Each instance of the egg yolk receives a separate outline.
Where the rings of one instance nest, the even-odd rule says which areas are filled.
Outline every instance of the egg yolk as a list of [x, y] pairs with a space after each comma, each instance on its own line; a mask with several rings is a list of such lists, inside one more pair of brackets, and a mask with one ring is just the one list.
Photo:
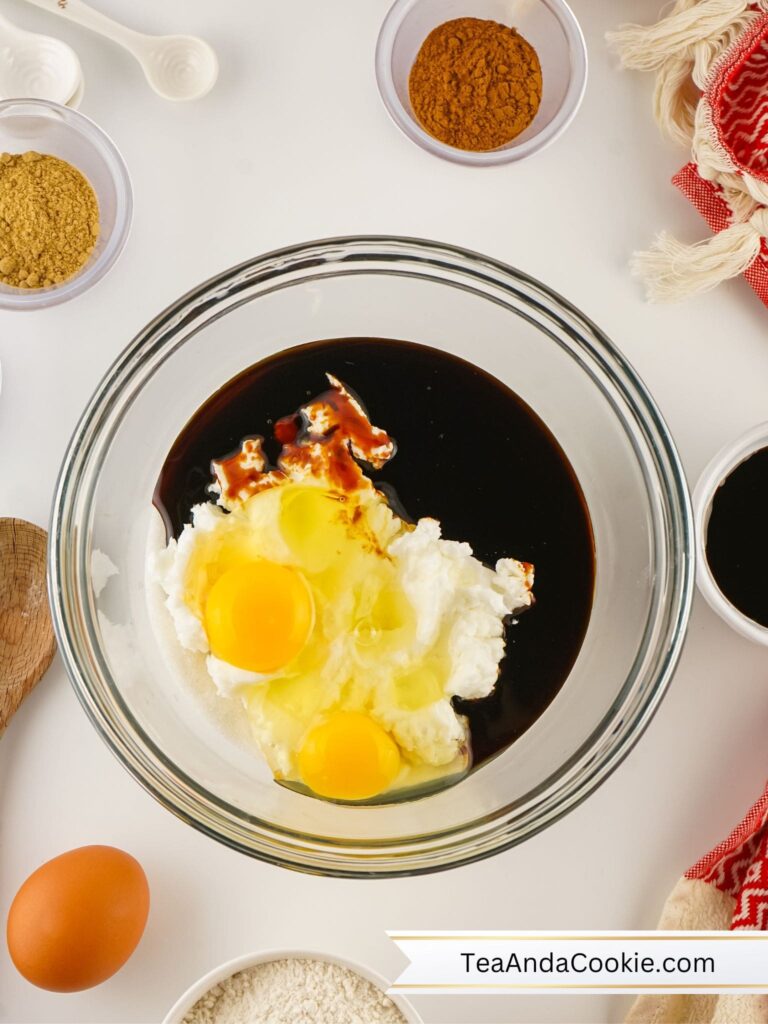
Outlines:
[[338, 800], [364, 800], [380, 794], [391, 786], [400, 771], [400, 750], [390, 735], [367, 715], [357, 712], [335, 712], [324, 722], [314, 728], [308, 735], [298, 756], [298, 765], [303, 782], [318, 795]]
[[218, 658], [242, 669], [264, 674], [273, 672], [285, 666], [297, 656], [307, 643], [314, 625], [314, 604], [311, 591], [304, 577], [297, 570], [263, 560], [235, 566], [224, 573], [210, 589], [204, 608], [205, 627], [212, 653]]

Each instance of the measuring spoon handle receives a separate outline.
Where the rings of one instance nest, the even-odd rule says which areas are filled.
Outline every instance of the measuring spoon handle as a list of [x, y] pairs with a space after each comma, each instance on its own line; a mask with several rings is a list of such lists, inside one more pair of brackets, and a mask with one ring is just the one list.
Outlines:
[[51, 13], [57, 14], [110, 39], [129, 50], [137, 59], [141, 59], [144, 55], [147, 36], [117, 22], [91, 7], [82, 0], [27, 0], [27, 2]]

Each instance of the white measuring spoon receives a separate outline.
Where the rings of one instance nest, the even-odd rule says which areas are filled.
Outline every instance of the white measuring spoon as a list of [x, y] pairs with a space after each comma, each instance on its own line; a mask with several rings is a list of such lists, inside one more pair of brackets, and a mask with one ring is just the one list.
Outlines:
[[28, 0], [29, 3], [69, 19], [112, 40], [127, 49], [139, 62], [151, 87], [161, 96], [170, 100], [190, 100], [202, 97], [213, 87], [218, 76], [218, 62], [215, 52], [206, 42], [196, 37], [184, 35], [157, 36], [144, 34], [128, 28], [88, 6], [83, 0]]
[[24, 30], [16, 26], [0, 15], [0, 100], [20, 98], [32, 98], [52, 101], [64, 105], [76, 106], [82, 95], [83, 74], [77, 55], [68, 44], [52, 37]]

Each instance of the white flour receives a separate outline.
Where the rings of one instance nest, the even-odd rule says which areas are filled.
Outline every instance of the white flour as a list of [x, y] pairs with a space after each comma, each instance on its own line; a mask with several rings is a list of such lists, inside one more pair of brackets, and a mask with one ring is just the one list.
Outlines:
[[403, 1016], [389, 998], [373, 984], [356, 973], [333, 963], [307, 959], [283, 959], [260, 964], [231, 976], [207, 992], [185, 1016], [183, 1024], [405, 1024]]

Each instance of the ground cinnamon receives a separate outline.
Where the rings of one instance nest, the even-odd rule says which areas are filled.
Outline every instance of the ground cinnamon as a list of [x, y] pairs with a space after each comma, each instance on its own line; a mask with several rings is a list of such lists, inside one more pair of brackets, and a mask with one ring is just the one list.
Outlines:
[[466, 17], [448, 21], [434, 29], [424, 41], [411, 70], [409, 86], [411, 104], [417, 118], [426, 130], [440, 141], [464, 150], [483, 151], [495, 149], [508, 143], [531, 124], [540, 106], [542, 91], [542, 70], [536, 51], [515, 29], [490, 20]]

